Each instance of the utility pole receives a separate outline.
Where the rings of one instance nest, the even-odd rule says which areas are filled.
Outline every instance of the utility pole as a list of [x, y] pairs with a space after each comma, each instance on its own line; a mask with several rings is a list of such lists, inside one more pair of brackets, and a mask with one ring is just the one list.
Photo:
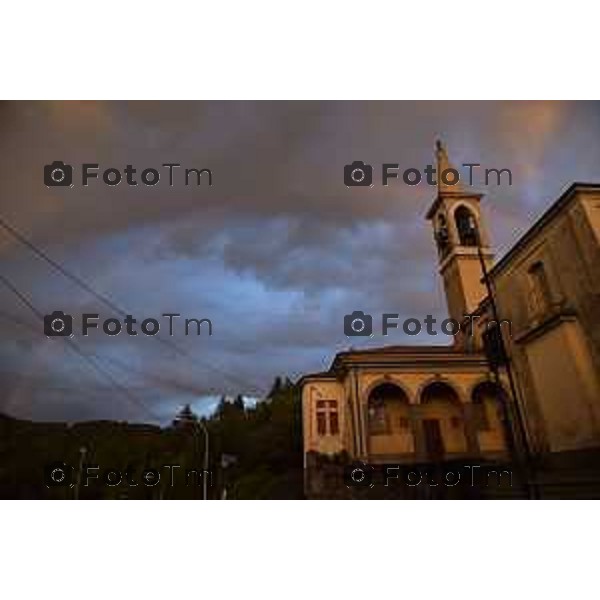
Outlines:
[[[469, 223], [475, 234], [476, 243], [478, 256], [489, 300], [493, 318], [497, 328], [497, 340], [503, 365], [506, 371], [512, 399], [511, 404], [515, 411], [510, 411], [503, 400], [501, 400], [505, 417], [508, 422], [509, 444], [513, 446], [515, 460], [520, 464], [521, 458], [525, 459], [525, 473], [527, 489], [531, 492], [533, 497], [537, 497], [537, 490], [534, 482], [530, 483], [529, 478], [533, 476], [531, 455], [524, 418], [521, 409], [518, 393], [504, 339], [493, 289], [483, 254], [479, 232], [475, 219], [471, 215]], [[513, 424], [516, 420], [519, 441], [522, 450], [522, 458], [515, 443], [515, 437], [513, 431]], [[499, 369], [488, 356], [491, 369], [495, 376], [496, 381], [499, 382]], [[515, 419], [511, 418], [514, 414]]]

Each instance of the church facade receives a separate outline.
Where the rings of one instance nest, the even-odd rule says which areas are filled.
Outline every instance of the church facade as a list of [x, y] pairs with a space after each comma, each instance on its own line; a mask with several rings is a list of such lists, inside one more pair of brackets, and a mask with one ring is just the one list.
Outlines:
[[[337, 353], [328, 371], [309, 375], [301, 379], [306, 492], [311, 497], [311, 471], [317, 467], [315, 457], [343, 455], [370, 464], [422, 464], [458, 460], [510, 461], [517, 452], [535, 456], [600, 448], [600, 185], [573, 183], [496, 264], [480, 206], [482, 195], [439, 182], [434, 201], [426, 216], [432, 227], [450, 318], [462, 326], [450, 346], [394, 346]], [[445, 148], [437, 146], [438, 174], [450, 165]]]

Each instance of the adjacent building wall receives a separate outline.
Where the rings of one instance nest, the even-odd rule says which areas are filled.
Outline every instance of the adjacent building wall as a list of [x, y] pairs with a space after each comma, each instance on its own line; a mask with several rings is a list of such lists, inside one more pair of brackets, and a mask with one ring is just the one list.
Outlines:
[[577, 191], [568, 203], [513, 252], [509, 261], [493, 274], [496, 298], [502, 317], [512, 322], [512, 336], [505, 339], [508, 343], [535, 448], [544, 451], [572, 450], [600, 445], [600, 217], [600, 191]]

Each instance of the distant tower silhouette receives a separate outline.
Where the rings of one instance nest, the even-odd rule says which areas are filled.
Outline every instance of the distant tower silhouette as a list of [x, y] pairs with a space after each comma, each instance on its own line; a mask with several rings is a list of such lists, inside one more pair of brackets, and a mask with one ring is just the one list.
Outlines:
[[436, 142], [437, 184], [437, 195], [426, 216], [431, 221], [438, 250], [439, 271], [443, 278], [450, 317], [461, 322], [465, 315], [472, 313], [488, 292], [482, 280], [482, 273], [476, 244], [481, 243], [483, 258], [490, 267], [494, 256], [489, 246], [489, 239], [480, 213], [480, 201], [484, 194], [469, 191], [459, 182], [455, 183], [457, 171], [449, 161], [447, 151], [439, 140]]

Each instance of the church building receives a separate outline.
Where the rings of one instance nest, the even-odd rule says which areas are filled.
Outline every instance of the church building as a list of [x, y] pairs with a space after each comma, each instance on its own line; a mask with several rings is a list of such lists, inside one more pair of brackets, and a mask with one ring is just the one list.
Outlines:
[[322, 457], [344, 456], [370, 464], [436, 464], [451, 460], [511, 462], [516, 455], [535, 457], [600, 449], [600, 184], [573, 183], [499, 261], [495, 262], [481, 208], [482, 195], [457, 185], [444, 185], [439, 174], [450, 166], [446, 150], [438, 142], [437, 153], [438, 192], [426, 214], [437, 246], [439, 273], [443, 281], [450, 318], [462, 325], [450, 346], [390, 346], [337, 353], [327, 371], [302, 377], [303, 431], [307, 497], [313, 495], [311, 474]]

